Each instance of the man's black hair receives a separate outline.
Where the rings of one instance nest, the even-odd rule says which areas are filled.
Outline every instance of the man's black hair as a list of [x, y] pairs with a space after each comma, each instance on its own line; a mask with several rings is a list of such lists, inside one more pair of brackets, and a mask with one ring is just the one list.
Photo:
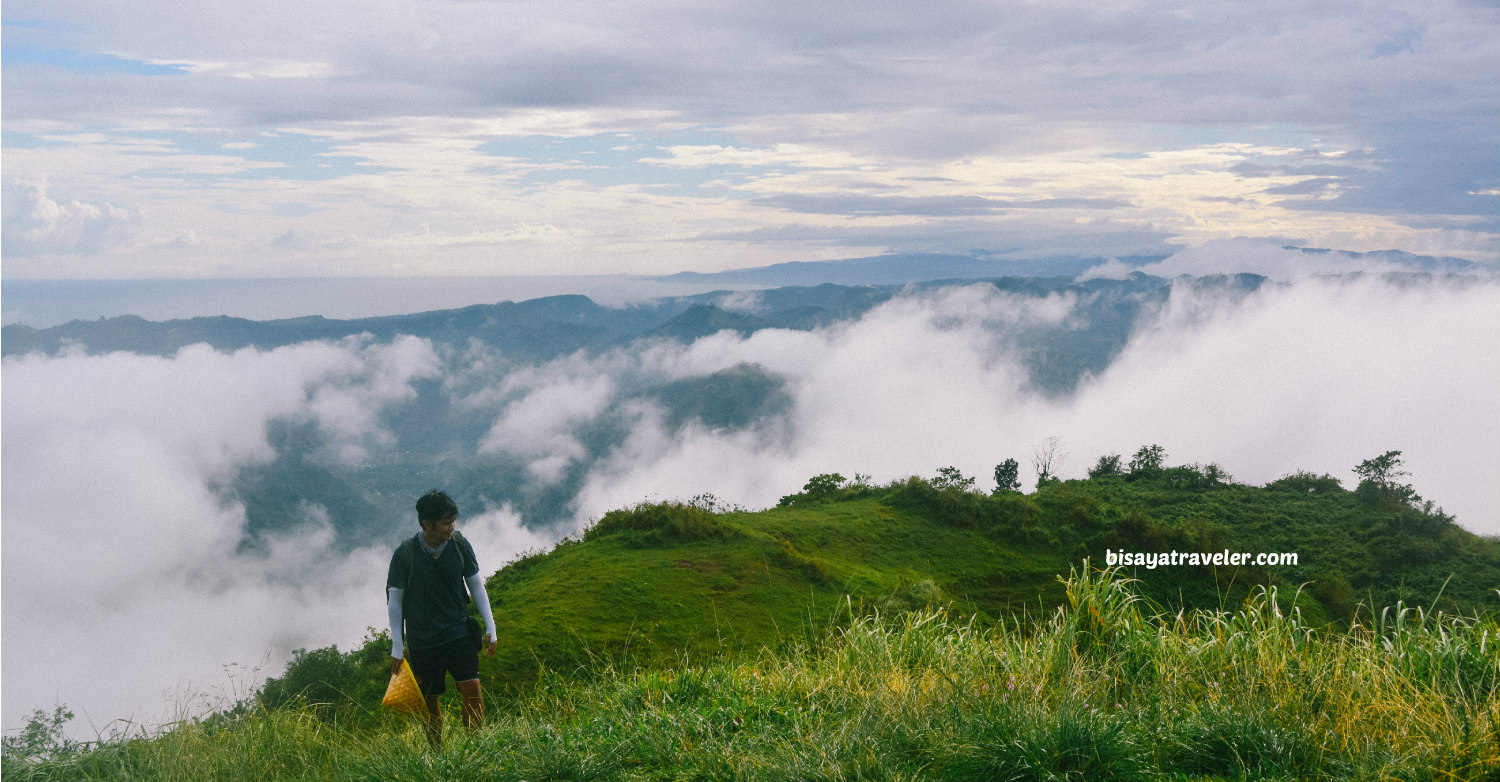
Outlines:
[[432, 489], [418, 499], [416, 505], [419, 523], [424, 525], [428, 522], [436, 522], [458, 514], [457, 504], [444, 492], [437, 489]]

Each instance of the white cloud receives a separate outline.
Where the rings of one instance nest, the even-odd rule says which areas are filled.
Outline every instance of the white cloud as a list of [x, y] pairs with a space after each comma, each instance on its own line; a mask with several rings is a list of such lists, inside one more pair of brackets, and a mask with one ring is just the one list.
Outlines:
[[753, 313], [760, 309], [762, 298], [760, 292], [752, 290], [736, 291], [724, 294], [716, 304], [719, 308], [731, 311]]
[[179, 67], [191, 73], [219, 75], [236, 79], [318, 79], [342, 75], [329, 62], [281, 60], [263, 60], [250, 62], [214, 62], [156, 61], [151, 64]]
[[549, 530], [537, 531], [525, 526], [520, 516], [508, 504], [462, 518], [460, 527], [466, 538], [472, 543], [483, 574], [488, 576], [519, 555], [532, 551], [549, 549], [557, 540], [556, 534]]
[[[353, 12], [340, 2], [312, 8], [279, 0], [167, 10], [155, 0], [123, 4], [15, 0], [16, 13], [54, 23], [11, 32], [41, 49], [112, 53], [126, 62], [178, 64], [188, 72], [158, 77], [21, 66], [7, 70], [6, 129], [42, 135], [6, 147], [7, 170], [33, 179], [44, 176], [85, 205], [124, 204], [148, 218], [146, 243], [112, 250], [113, 269], [152, 275], [279, 275], [712, 270], [823, 257], [855, 227], [868, 253], [921, 250], [956, 227], [934, 198], [1054, 200], [1048, 215], [986, 214], [973, 247], [1015, 247], [1038, 252], [1109, 220], [1104, 254], [1128, 254], [1167, 235], [1186, 242], [1237, 236], [1296, 236], [1318, 246], [1427, 252], [1494, 260], [1496, 234], [1485, 205], [1494, 174], [1471, 161], [1492, 159], [1496, 9], [1459, 0], [1399, 8], [1372, 4], [1179, 7], [1173, 4], [959, 4], [938, 15], [917, 7], [811, 9], [786, 3], [708, 8], [673, 2], [607, 8], [562, 2], [521, 9], [399, 2]], [[813, 217], [767, 206], [807, 193], [858, 195], [866, 208]], [[294, 216], [259, 214], [290, 189], [320, 208], [316, 231]], [[558, 141], [605, 135], [594, 150], [487, 149], [542, 136]], [[247, 158], [223, 153], [267, 132], [280, 138]], [[1235, 165], [1269, 155], [1281, 162], [1247, 174]], [[157, 249], [190, 229], [204, 245]], [[75, 256], [69, 275], [99, 274], [102, 267]], [[1315, 204], [1295, 191], [1299, 183], [1338, 200]], [[176, 148], [145, 132], [192, 138]], [[270, 242], [316, 233], [295, 248]], [[756, 232], [757, 241], [704, 241]], [[17, 266], [34, 278], [56, 269]], [[889, 196], [872, 215], [869, 196]]]
[[526, 391], [524, 396], [508, 404], [504, 412], [478, 444], [479, 453], [511, 453], [531, 460], [530, 473], [543, 484], [555, 483], [572, 462], [584, 456], [586, 450], [573, 434], [578, 425], [599, 415], [614, 398], [615, 382], [602, 374], [589, 377], [575, 378], [560, 377], [544, 379]]
[[438, 376], [440, 367], [438, 358], [427, 341], [406, 335], [388, 344], [370, 345], [359, 355], [347, 353], [348, 346], [357, 345], [362, 340], [351, 340], [341, 347], [328, 347], [346, 360], [337, 382], [326, 382], [313, 391], [306, 403], [306, 414], [317, 421], [341, 461], [348, 464], [358, 463], [367, 457], [369, 447], [384, 446], [393, 442], [391, 435], [380, 428], [377, 414], [387, 405], [412, 398], [416, 395], [409, 383], [414, 379]]
[[3, 209], [3, 248], [7, 256], [28, 256], [61, 253], [93, 254], [109, 249], [122, 243], [128, 238], [138, 218], [128, 209], [109, 203], [94, 203], [75, 200], [60, 203], [49, 196], [47, 182], [43, 180], [8, 179], [4, 186]]
[[1081, 282], [1096, 279], [1124, 279], [1138, 269], [1122, 262], [1116, 258], [1110, 258], [1104, 263], [1089, 269], [1077, 277], [1077, 281]]
[[[378, 595], [388, 551], [368, 549], [341, 552], [322, 509], [309, 505], [302, 526], [270, 541], [265, 554], [237, 550], [247, 523], [243, 506], [221, 490], [241, 468], [273, 458], [265, 427], [272, 418], [311, 418], [345, 438], [354, 420], [371, 421], [376, 410], [406, 397], [407, 383], [431, 371], [431, 348], [410, 337], [388, 345], [310, 343], [268, 351], [216, 352], [204, 346], [187, 347], [171, 358], [123, 354], [7, 358], [4, 367], [4, 725], [16, 728], [32, 707], [66, 702], [103, 729], [103, 722], [129, 715], [149, 723], [162, 719], [161, 693], [180, 684], [202, 690], [218, 680], [221, 663], [268, 664], [277, 671], [295, 647], [356, 642], [366, 626], [383, 624]], [[341, 404], [323, 404], [332, 392]]]
[[656, 417], [641, 415], [628, 442], [591, 474], [577, 501], [580, 521], [647, 496], [687, 498], [706, 491], [750, 507], [770, 505], [814, 474], [865, 472], [885, 481], [951, 464], [984, 480], [1005, 457], [1026, 463], [1033, 450], [1055, 434], [1073, 458], [1063, 465], [1063, 477], [1079, 477], [1095, 457], [1159, 442], [1174, 463], [1217, 462], [1239, 480], [1259, 484], [1298, 470], [1331, 473], [1353, 486], [1352, 466], [1390, 449], [1403, 450], [1419, 493], [1436, 500], [1471, 530], [1500, 534], [1500, 500], [1490, 491], [1500, 473], [1500, 403], [1492, 392], [1500, 378], [1500, 288], [1491, 282], [1408, 286], [1367, 279], [1270, 285], [1242, 300], [1190, 286], [1175, 287], [1168, 306], [1147, 320], [1112, 367], [1064, 400], [1031, 394], [1013, 346], [995, 334], [1008, 318], [1034, 306], [1067, 323], [1064, 302], [1021, 304], [978, 287], [941, 297], [897, 299], [854, 323], [810, 333], [764, 330], [745, 339], [726, 333], [700, 340], [657, 365], [690, 366], [699, 373], [754, 361], [787, 378], [793, 400], [789, 431], [712, 432], [689, 428], [673, 438]]
[[1272, 286], [1233, 307], [1207, 300], [1187, 286], [1174, 289], [1172, 303], [1106, 372], [1080, 389], [1077, 399], [1058, 411], [1052, 425], [1078, 452], [1127, 454], [1148, 441], [1164, 444], [1175, 463], [1216, 461], [1242, 482], [1263, 483], [1299, 469], [1332, 473], [1352, 489], [1354, 464], [1389, 450], [1402, 450], [1418, 491], [1456, 515], [1461, 524], [1479, 533], [1500, 534], [1500, 498], [1491, 490], [1500, 471], [1500, 401], [1494, 394], [1500, 375], [1500, 288], [1492, 283], [1445, 283], [1409, 287], [1367, 279], [1355, 281], [1304, 281], [1288, 287]]

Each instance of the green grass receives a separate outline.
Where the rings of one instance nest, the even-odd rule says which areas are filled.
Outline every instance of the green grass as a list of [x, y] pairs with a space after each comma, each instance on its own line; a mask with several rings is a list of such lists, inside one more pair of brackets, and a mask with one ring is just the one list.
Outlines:
[[483, 668], [489, 679], [520, 689], [528, 688], [544, 668], [569, 673], [605, 661], [624, 666], [662, 664], [688, 655], [695, 659], [807, 641], [807, 629], [823, 627], [851, 595], [863, 606], [891, 611], [952, 604], [958, 613], [997, 616], [1054, 606], [1062, 596], [1053, 576], [1068, 563], [1057, 555], [1021, 551], [1012, 544], [868, 497], [813, 506], [714, 515], [686, 505], [645, 506], [608, 515], [580, 541], [567, 543], [524, 564], [520, 573], [499, 572], [488, 584], [501, 642], [500, 653]]
[[1453, 613], [1500, 610], [1500, 541], [1476, 537], [1437, 512], [1369, 507], [1330, 479], [1288, 480], [1261, 487], [1202, 480], [1186, 487], [1170, 476], [1192, 468], [1172, 468], [1159, 480], [1096, 479], [1052, 484], [1031, 495], [981, 496], [916, 479], [882, 487], [860, 486], [789, 497], [783, 508], [720, 513], [682, 504], [643, 505], [609, 513], [582, 537], [498, 571], [488, 582], [501, 640], [496, 660], [484, 662], [483, 673], [493, 689], [517, 694], [533, 686], [542, 671], [587, 672], [603, 661], [628, 669], [809, 642], [808, 629], [826, 626], [852, 597], [857, 614], [946, 606], [957, 616], [977, 616], [981, 624], [1047, 618], [1066, 598], [1057, 578], [1088, 556], [1102, 561], [1104, 550], [1298, 552], [1298, 566], [1134, 569], [1139, 594], [1166, 608], [1219, 609], [1236, 606], [1255, 590], [1275, 587], [1285, 608], [1294, 601], [1310, 626], [1376, 622], [1364, 606], [1404, 604]]
[[[113, 736], [91, 747], [69, 746], [43, 714], [4, 747], [4, 779], [876, 778], [881, 779], [1500, 779], [1500, 671], [1500, 541], [1468, 534], [1440, 512], [1300, 474], [1260, 487], [1233, 484], [1195, 468], [1171, 468], [1154, 477], [1111, 476], [1050, 484], [1031, 494], [977, 495], [949, 482], [912, 479], [881, 488], [822, 479], [768, 511], [711, 512], [716, 502], [646, 504], [611, 512], [581, 536], [508, 564], [486, 581], [500, 633], [499, 653], [480, 662], [491, 720], [476, 736], [455, 731], [441, 752], [428, 752], [418, 727], [377, 707], [389, 670], [389, 640], [376, 631], [356, 650], [300, 650], [285, 671], [233, 710], [153, 735]], [[1099, 563], [1104, 551], [1221, 550], [1300, 553], [1299, 565], [1076, 572], [1087, 556]]]
[[1461, 618], [1393, 607], [1379, 624], [1339, 633], [1310, 627], [1268, 591], [1257, 591], [1233, 611], [1158, 612], [1119, 572], [1084, 569], [1063, 582], [1064, 604], [1047, 619], [985, 626], [938, 609], [889, 615], [857, 613], [852, 604], [812, 642], [651, 669], [622, 669], [602, 661], [584, 678], [545, 673], [528, 693], [505, 704], [473, 735], [452, 727], [441, 750], [429, 750], [415, 722], [390, 714], [342, 722], [306, 709], [250, 710], [231, 718], [183, 723], [161, 736], [118, 739], [88, 748], [6, 750], [3, 773], [7, 780], [42, 779], [529, 779], [913, 779], [934, 780], [1233, 779], [1500, 780], [1500, 627], [1492, 616]]

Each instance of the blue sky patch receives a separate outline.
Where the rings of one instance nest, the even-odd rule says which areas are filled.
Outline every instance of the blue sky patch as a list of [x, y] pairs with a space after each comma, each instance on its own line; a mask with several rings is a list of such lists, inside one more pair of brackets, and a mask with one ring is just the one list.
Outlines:
[[50, 66], [83, 73], [123, 73], [147, 76], [167, 76], [187, 73], [185, 66], [170, 64], [159, 64], [123, 58], [110, 54], [26, 45], [6, 44], [0, 51], [0, 66], [7, 68], [26, 66]]

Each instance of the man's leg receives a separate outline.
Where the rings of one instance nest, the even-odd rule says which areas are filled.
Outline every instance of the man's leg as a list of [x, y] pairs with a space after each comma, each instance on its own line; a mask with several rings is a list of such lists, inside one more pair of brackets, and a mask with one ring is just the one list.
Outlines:
[[440, 746], [442, 741], [442, 717], [439, 705], [439, 695], [425, 696], [428, 715], [426, 726], [429, 743], [434, 746]]
[[484, 721], [484, 694], [479, 691], [479, 679], [471, 679], [463, 682], [454, 682], [458, 687], [458, 691], [464, 695], [464, 726], [470, 730], [478, 728], [480, 723]]
[[438, 699], [445, 689], [445, 672], [440, 655], [434, 650], [407, 649], [407, 660], [421, 687], [427, 711], [426, 732], [430, 744], [435, 747], [441, 744], [442, 730], [442, 718]]

